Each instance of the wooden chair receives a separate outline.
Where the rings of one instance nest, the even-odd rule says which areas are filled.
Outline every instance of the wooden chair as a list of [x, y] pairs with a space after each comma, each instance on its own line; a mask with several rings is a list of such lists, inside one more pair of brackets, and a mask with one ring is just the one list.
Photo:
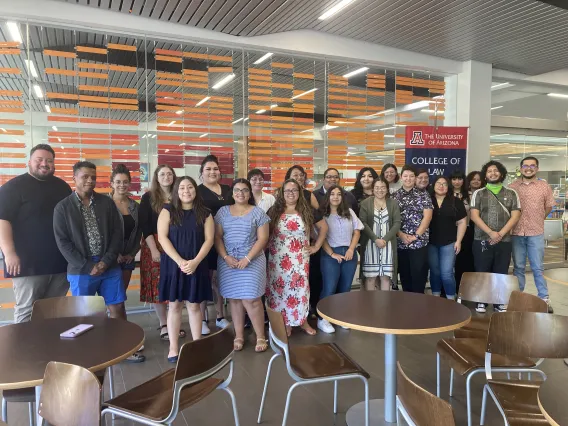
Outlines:
[[[31, 321], [38, 321], [47, 319], [80, 316], [106, 316], [106, 306], [103, 298], [99, 296], [65, 296], [38, 300], [33, 304]], [[2, 420], [7, 422], [7, 402], [13, 403], [17, 402], [29, 404], [29, 411], [30, 425], [34, 425], [36, 396], [35, 388], [21, 388], [23, 389], [7, 390], [3, 391], [2, 400]], [[109, 376], [110, 394], [112, 399], [114, 395], [113, 377], [111, 367], [108, 368]], [[99, 379], [103, 384], [105, 371], [95, 373]]]
[[[181, 348], [177, 365], [175, 369], [171, 369], [103, 404], [103, 417], [107, 414], [111, 414], [149, 425], [167, 425], [172, 424], [179, 412], [199, 402], [217, 389], [225, 390], [231, 397], [235, 424], [239, 425], [238, 415], [235, 396], [229, 387], [233, 373], [233, 331], [231, 326], [201, 339], [184, 344]], [[231, 367], [227, 380], [223, 380], [213, 376], [228, 365]]]
[[282, 314], [273, 310], [266, 306], [270, 324], [270, 338], [271, 346], [275, 353], [269, 362], [257, 423], [261, 423], [263, 410], [272, 367], [274, 360], [280, 356], [284, 357], [288, 373], [295, 382], [288, 391], [282, 425], [285, 426], [289, 410], [291, 397], [293, 390], [302, 385], [326, 382], [334, 382], [334, 413], [337, 413], [337, 389], [339, 380], [358, 379], [363, 380], [365, 391], [365, 425], [369, 426], [369, 388], [368, 384], [369, 374], [334, 343], [326, 343], [315, 345], [289, 346], [286, 328]]
[[[474, 375], [484, 371], [484, 362], [485, 340], [477, 338], [457, 338], [441, 339], [437, 345], [437, 396], [440, 396], [440, 361], [442, 357], [451, 367], [449, 396], [453, 396], [453, 389], [454, 371], [461, 375], [466, 377], [466, 399], [468, 422], [468, 426], [471, 426], [471, 381]], [[534, 309], [541, 312], [547, 313], [547, 303], [535, 296], [517, 291], [512, 291], [508, 309], [516, 310]], [[532, 359], [524, 357], [506, 357], [502, 356], [495, 359], [494, 366], [494, 371], [509, 371], [513, 368], [535, 368], [536, 364]]]
[[[487, 383], [484, 387], [480, 425], [484, 425], [487, 394], [491, 395], [503, 417], [505, 424], [521, 424], [525, 426], [535, 426], [548, 424], [538, 405], [538, 391], [540, 386], [539, 382], [518, 380], [499, 380], [493, 379], [492, 374], [495, 370], [492, 366], [495, 358], [503, 356], [528, 357], [538, 359], [537, 365], [541, 364], [544, 359], [560, 359], [568, 357], [568, 317], [545, 313], [505, 312], [492, 315], [490, 325], [485, 357], [485, 370]], [[510, 372], [537, 372], [546, 380], [546, 376], [541, 370], [518, 368]]]
[[50, 362], [46, 367], [39, 407], [39, 413], [45, 421], [53, 425], [78, 426], [100, 426], [101, 414], [101, 401], [102, 387], [97, 377], [85, 368], [70, 364], [58, 362]]
[[407, 377], [401, 367], [400, 362], [397, 362], [397, 425], [401, 424], [400, 419], [401, 414], [409, 426], [455, 426], [455, 421], [451, 405], [445, 401], [435, 396], [416, 384]]

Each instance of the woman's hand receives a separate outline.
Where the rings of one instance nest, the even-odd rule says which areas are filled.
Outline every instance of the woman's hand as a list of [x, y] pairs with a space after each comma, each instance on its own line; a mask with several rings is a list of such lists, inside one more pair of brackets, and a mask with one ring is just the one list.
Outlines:
[[236, 267], [238, 269], [245, 269], [250, 263], [246, 257], [237, 262]]
[[151, 255], [153, 263], [154, 262], [160, 262], [161, 254], [159, 250], [155, 249], [153, 250], [151, 250]]
[[353, 259], [354, 254], [354, 250], [350, 248], [346, 251], [346, 252], [344, 256], [343, 255], [344, 260], [349, 261]]
[[230, 268], [236, 268], [238, 263], [238, 260], [232, 256], [228, 255], [224, 260]]
[[345, 259], [344, 256], [340, 255], [336, 253], [332, 253], [331, 257], [337, 261], [339, 263], [343, 263], [341, 262]]
[[379, 238], [375, 240], [375, 242], [376, 246], [381, 249], [385, 247], [386, 245], [386, 244], [385, 240]]
[[460, 253], [461, 249], [461, 242], [456, 241], [454, 244], [454, 250], [456, 255]]
[[305, 250], [310, 256], [315, 254], [320, 249], [315, 246], [310, 246], [312, 245], [305, 247]]
[[196, 270], [200, 263], [200, 262], [194, 259], [190, 260], [185, 261], [184, 268], [181, 268], [183, 272], [189, 275], [193, 274]]

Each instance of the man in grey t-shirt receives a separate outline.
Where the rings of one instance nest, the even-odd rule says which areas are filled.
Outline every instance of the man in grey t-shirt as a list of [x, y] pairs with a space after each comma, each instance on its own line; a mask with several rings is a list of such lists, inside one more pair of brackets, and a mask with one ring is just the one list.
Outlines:
[[[496, 161], [490, 161], [483, 166], [481, 174], [486, 179], [486, 186], [476, 191], [471, 198], [471, 219], [476, 225], [473, 244], [474, 266], [476, 272], [487, 272], [507, 274], [512, 255], [511, 231], [520, 218], [521, 207], [518, 195], [514, 190], [502, 187], [507, 173], [506, 168], [500, 163]], [[485, 312], [486, 308], [484, 304], [478, 304], [476, 312]], [[497, 312], [505, 309], [503, 305], [498, 305], [494, 307]]]

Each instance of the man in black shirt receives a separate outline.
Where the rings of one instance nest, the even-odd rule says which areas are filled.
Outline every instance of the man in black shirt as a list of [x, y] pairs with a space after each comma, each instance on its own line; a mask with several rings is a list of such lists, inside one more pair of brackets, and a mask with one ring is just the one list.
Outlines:
[[55, 205], [71, 193], [69, 185], [62, 180], [54, 176], [55, 168], [54, 162], [55, 154], [51, 146], [43, 143], [31, 148], [28, 173], [15, 177], [0, 188], [0, 245], [4, 258], [4, 269], [7, 277], [12, 277], [16, 302], [14, 315], [16, 323], [30, 321], [33, 303], [37, 300], [52, 297], [65, 296], [70, 286], [66, 277], [67, 262], [57, 247], [53, 230], [53, 217]]

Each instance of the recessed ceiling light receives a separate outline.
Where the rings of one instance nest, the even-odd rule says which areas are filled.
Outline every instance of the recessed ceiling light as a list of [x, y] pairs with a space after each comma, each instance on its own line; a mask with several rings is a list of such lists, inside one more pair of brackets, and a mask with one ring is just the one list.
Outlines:
[[21, 33], [18, 24], [14, 22], [7, 22], [7, 27], [11, 37], [13, 41], [20, 43], [22, 43], [23, 42]]
[[517, 156], [510, 156], [506, 158], [510, 159], [520, 159], [523, 157]]
[[395, 138], [395, 135], [384, 135], [385, 138]]
[[52, 126], [52, 128], [54, 131], [58, 131], [58, 128], [56, 126]]
[[568, 96], [567, 94], [553, 93], [548, 93], [547, 96], [552, 97], [564, 98], [568, 98]]
[[179, 115], [183, 114], [183, 110], [180, 110], [176, 111], [176, 114]]
[[45, 109], [47, 113], [51, 113], [51, 109], [49, 105], [45, 104], [47, 105], [44, 105]]
[[209, 133], [205, 133], [201, 135], [200, 134], [199, 138], [202, 138], [207, 136], [208, 134]]
[[27, 60], [29, 59], [24, 59], [24, 61], [28, 70], [29, 74], [34, 78], [38, 78], [39, 76], [36, 69], [34, 64], [33, 61]]
[[499, 83], [491, 86], [491, 90], [496, 90], [508, 88], [514, 86], [514, 84], [510, 84], [509, 82], [505, 82], [503, 83]]
[[235, 124], [243, 120], [242, 116], [241, 118], [238, 119], [232, 122], [232, 124]]
[[32, 86], [35, 93], [38, 98], [43, 98], [44, 96], [40, 86], [36, 84]]
[[271, 106], [270, 104], [270, 109], [272, 109], [279, 106], [277, 105], [279, 104], [272, 104]]
[[231, 74], [225, 77], [217, 83], [211, 87], [214, 89], [218, 89], [222, 87], [235, 78], [235, 74]]
[[167, 126], [169, 127], [176, 123], [175, 120], [174, 120], [170, 122]]
[[133, 147], [136, 146], [135, 142], [134, 144], [130, 145]]
[[290, 99], [296, 99], [304, 96], [308, 94], [317, 91], [315, 90], [319, 90], [316, 88], [314, 88], [307, 91], [294, 96]]
[[498, 109], [503, 108], [502, 104], [501, 106], [492, 107], [491, 110], [495, 110]]
[[262, 114], [267, 111], [265, 109], [261, 109], [261, 110], [256, 111], [256, 114]]
[[210, 98], [210, 96], [208, 96], [204, 98], [197, 103], [196, 106], [197, 107], [208, 101]]
[[324, 130], [329, 130], [334, 129], [339, 127], [340, 126], [335, 126], [327, 124], [321, 129]]
[[424, 113], [428, 113], [443, 114], [444, 112], [444, 110], [436, 110], [426, 109], [422, 109], [421, 112]]
[[274, 54], [269, 52], [264, 55], [256, 61], [255, 60], [254, 64], [257, 65], [263, 62], [267, 59], [269, 58]]
[[352, 76], [356, 75], [368, 70], [370, 68], [366, 67], [362, 67], [362, 68], [357, 69], [353, 71], [346, 73], [348, 74], [343, 75], [344, 78], [348, 78]]
[[320, 20], [324, 20], [336, 14], [347, 6], [355, 1], [356, 0], [343, 0], [325, 12], [320, 16], [317, 18]]

